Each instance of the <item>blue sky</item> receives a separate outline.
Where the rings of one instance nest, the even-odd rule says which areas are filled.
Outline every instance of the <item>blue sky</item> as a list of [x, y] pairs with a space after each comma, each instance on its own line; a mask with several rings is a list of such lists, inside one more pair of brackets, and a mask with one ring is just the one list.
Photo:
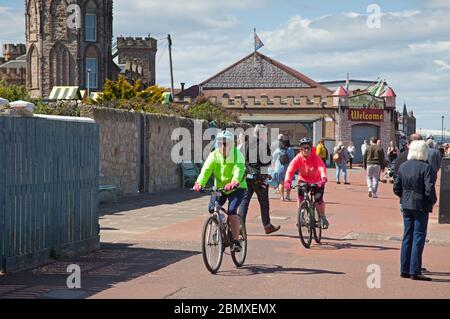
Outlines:
[[[450, 0], [339, 1], [333, 0], [283, 0], [236, 0], [218, 1], [195, 0], [114, 0], [114, 36], [144, 36], [150, 34], [159, 40], [171, 32], [174, 43], [175, 83], [185, 82], [190, 86], [202, 81], [251, 52], [253, 46], [252, 31], [255, 26], [265, 46], [260, 52], [290, 66], [318, 81], [341, 79], [349, 72], [352, 78], [373, 80], [378, 77], [385, 78], [396, 91], [400, 109], [404, 101], [415, 113], [418, 119], [418, 128], [441, 129], [441, 115], [446, 115], [445, 127], [450, 128]], [[24, 1], [0, 0], [0, 43], [24, 41], [23, 19]], [[157, 58], [157, 82], [166, 87], [169, 83], [168, 58], [166, 41], [160, 40]], [[381, 29], [369, 29], [366, 22], [368, 18], [367, 7], [374, 2], [381, 8]]]

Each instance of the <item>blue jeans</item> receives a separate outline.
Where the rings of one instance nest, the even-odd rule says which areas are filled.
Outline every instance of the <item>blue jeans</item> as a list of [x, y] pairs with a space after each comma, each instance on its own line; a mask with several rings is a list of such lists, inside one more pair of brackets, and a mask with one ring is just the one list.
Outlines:
[[346, 163], [335, 163], [336, 171], [336, 181], [339, 182], [340, 180], [340, 175], [341, 171], [342, 171], [344, 178], [344, 182], [346, 183], [348, 182], [347, 175], [347, 168]]
[[232, 193], [227, 195], [224, 194], [218, 198], [215, 196], [211, 196], [210, 204], [209, 205], [208, 209], [210, 213], [214, 212], [215, 205], [215, 201], [218, 200], [219, 206], [223, 206], [226, 202], [228, 198], [228, 215], [237, 215], [238, 209], [244, 197], [246, 190], [241, 188], [239, 189], [238, 189]]
[[422, 256], [425, 244], [429, 217], [429, 213], [403, 209], [404, 229], [404, 233], [401, 251], [401, 272], [406, 274], [415, 275], [420, 275], [422, 266]]

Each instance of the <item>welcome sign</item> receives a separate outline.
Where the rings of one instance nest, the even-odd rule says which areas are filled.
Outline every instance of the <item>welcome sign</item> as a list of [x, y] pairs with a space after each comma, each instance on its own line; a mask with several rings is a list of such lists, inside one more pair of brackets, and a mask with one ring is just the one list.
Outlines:
[[384, 121], [384, 110], [376, 109], [349, 109], [349, 120], [352, 121]]

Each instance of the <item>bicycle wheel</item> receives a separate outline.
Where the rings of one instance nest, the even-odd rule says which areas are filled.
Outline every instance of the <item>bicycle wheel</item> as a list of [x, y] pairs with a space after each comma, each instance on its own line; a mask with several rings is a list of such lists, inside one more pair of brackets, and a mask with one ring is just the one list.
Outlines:
[[309, 205], [307, 202], [303, 202], [300, 207], [297, 214], [297, 225], [299, 233], [299, 236], [302, 243], [305, 248], [310, 248], [312, 241], [313, 234], [311, 225], [311, 217], [309, 211]]
[[314, 232], [313, 230], [314, 239], [317, 244], [320, 244], [322, 237], [322, 219], [315, 205], [314, 206]]
[[222, 262], [223, 256], [223, 242], [219, 224], [215, 217], [211, 217], [205, 222], [202, 235], [202, 247], [203, 259], [206, 267], [211, 274], [216, 274], [220, 267]]
[[247, 252], [247, 235], [246, 230], [245, 223], [242, 217], [238, 215], [240, 224], [240, 230], [239, 239], [242, 248], [240, 252], [237, 253], [233, 252], [231, 254], [232, 259], [234, 263], [238, 268], [243, 266], [246, 258]]

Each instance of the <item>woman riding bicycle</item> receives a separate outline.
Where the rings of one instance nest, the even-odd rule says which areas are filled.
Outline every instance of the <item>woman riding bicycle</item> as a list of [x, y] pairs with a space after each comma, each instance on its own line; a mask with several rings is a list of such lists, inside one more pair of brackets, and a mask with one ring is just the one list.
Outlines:
[[216, 188], [225, 190], [219, 198], [215, 196], [211, 196], [211, 200], [208, 208], [210, 213], [214, 213], [215, 203], [217, 200], [222, 207], [228, 199], [228, 213], [233, 239], [232, 251], [237, 252], [241, 251], [241, 245], [239, 241], [240, 225], [237, 213], [240, 205], [244, 197], [247, 186], [245, 178], [245, 159], [243, 155], [234, 145], [234, 135], [228, 131], [222, 131], [216, 136], [217, 148], [208, 157], [194, 186], [195, 191], [200, 192], [207, 183], [212, 174], [214, 174]]
[[[322, 218], [323, 228], [326, 229], [330, 226], [325, 214], [325, 203], [323, 200], [325, 185], [327, 183], [326, 166], [319, 156], [317, 156], [315, 152], [312, 152], [312, 148], [313, 144], [311, 139], [307, 138], [302, 138], [300, 141], [300, 151], [290, 164], [286, 174], [285, 183], [285, 189], [291, 189], [293, 178], [296, 172], [299, 172], [299, 183], [316, 184], [318, 188], [315, 193], [316, 208]], [[298, 207], [305, 200], [299, 188], [299, 192]]]

